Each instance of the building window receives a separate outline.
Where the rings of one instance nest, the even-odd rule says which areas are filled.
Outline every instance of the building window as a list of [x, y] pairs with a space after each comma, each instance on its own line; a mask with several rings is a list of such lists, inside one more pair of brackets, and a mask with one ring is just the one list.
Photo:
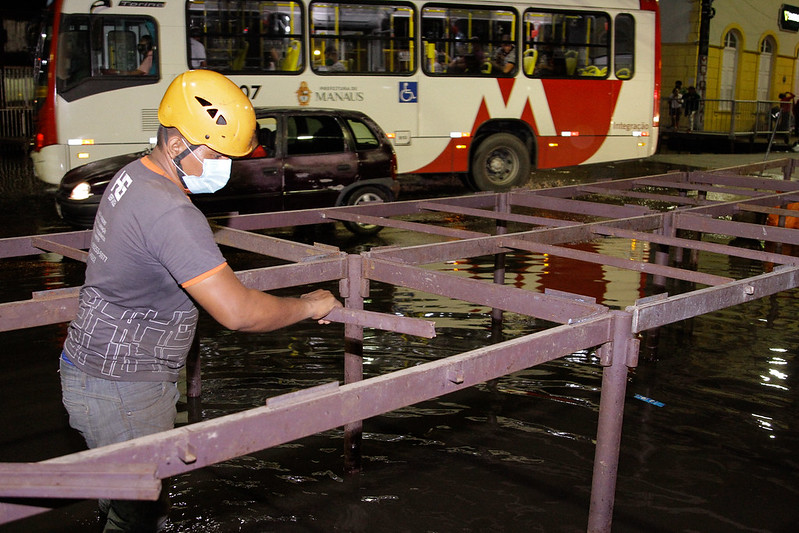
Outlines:
[[[722, 57], [720, 85], [719, 90], [719, 99], [730, 101], [734, 99], [735, 89], [735, 84], [737, 72], [739, 38], [735, 31], [731, 29], [724, 37], [723, 41], [724, 45]], [[731, 109], [731, 102], [720, 102], [720, 110], [727, 110]]]
[[762, 40], [759, 48], [760, 52], [758, 60], [757, 83], [757, 92], [756, 96], [758, 101], [768, 101], [770, 98], [770, 94], [774, 54], [775, 45], [770, 37], [767, 37]]

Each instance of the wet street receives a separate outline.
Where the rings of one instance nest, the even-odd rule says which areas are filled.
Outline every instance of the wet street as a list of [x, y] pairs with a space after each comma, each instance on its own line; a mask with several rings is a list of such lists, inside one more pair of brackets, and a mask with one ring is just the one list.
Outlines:
[[[333, 430], [167, 480], [173, 504], [167, 532], [575, 532], [586, 531], [602, 368], [594, 351], [585, 351], [453, 394], [364, 421], [363, 470], [358, 476], [343, 475], [343, 433]], [[613, 532], [793, 532], [799, 530], [799, 411], [797, 404], [799, 385], [799, 292], [793, 290], [662, 328], [657, 344], [642, 342], [641, 364], [629, 374], [613, 525]], [[204, 315], [200, 323], [204, 383], [201, 401], [179, 403], [179, 424], [208, 419], [262, 405], [266, 398], [342, 378], [342, 326], [304, 323], [275, 333], [252, 335], [227, 332]], [[84, 449], [81, 439], [67, 426], [56, 369], [66, 324], [0, 334], [0, 461], [38, 461]], [[368, 310], [422, 316], [436, 323], [437, 337], [426, 340], [367, 329], [364, 345], [364, 372], [368, 378], [463, 352], [492, 342], [489, 309], [375, 282], [368, 303]], [[611, 308], [623, 308], [651, 290], [641, 273], [592, 268], [567, 260], [517, 252], [507, 257], [515, 285], [534, 291], [566, 286]], [[3, 152], [0, 156], [0, 237], [70, 230], [56, 216], [51, 191], [33, 179], [28, 161], [20, 154]], [[4, 261], [0, 270], [0, 303], [29, 298], [32, 291], [81, 285], [83, 265], [52, 253]], [[692, 168], [690, 160], [676, 157], [538, 173], [533, 186], [551, 186]], [[0, 527], [0, 533], [41, 531], [76, 532], [99, 531], [92, 502], [67, 502], [57, 511]], [[323, 242], [354, 253], [377, 246], [411, 243], [402, 231], [388, 229], [369, 239], [354, 238], [341, 227], [275, 231], [280, 237]], [[457, 179], [404, 178], [403, 199], [464, 194]], [[699, 258], [701, 270], [735, 278], [763, 272], [762, 263], [706, 254]], [[591, 246], [636, 258], [648, 257], [647, 244], [608, 238]], [[549, 327], [530, 318], [508, 315], [502, 335], [512, 338]], [[493, 265], [470, 259], [458, 265], [442, 264], [440, 270], [460, 270], [470, 277], [491, 279]], [[234, 269], [250, 267], [258, 259], [227, 250]]]

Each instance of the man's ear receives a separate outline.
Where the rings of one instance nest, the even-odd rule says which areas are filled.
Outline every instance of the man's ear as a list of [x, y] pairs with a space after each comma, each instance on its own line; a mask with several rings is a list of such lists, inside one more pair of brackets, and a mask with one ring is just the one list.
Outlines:
[[180, 134], [172, 134], [168, 136], [166, 143], [166, 152], [170, 159], [174, 159], [184, 151], [187, 147]]

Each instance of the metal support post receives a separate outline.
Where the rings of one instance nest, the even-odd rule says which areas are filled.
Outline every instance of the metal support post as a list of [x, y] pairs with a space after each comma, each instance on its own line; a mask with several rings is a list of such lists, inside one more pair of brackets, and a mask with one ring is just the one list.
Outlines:
[[[506, 263], [506, 253], [499, 253], [494, 256], [495, 263], [494, 268], [494, 284], [503, 285], [505, 281]], [[507, 193], [498, 194], [495, 211], [501, 213], [506, 213], [510, 212]], [[503, 316], [503, 310], [495, 308], [492, 311], [492, 331], [497, 332], [501, 331]], [[503, 220], [497, 219], [496, 224], [496, 235], [503, 235], [507, 233], [507, 222]]]
[[[347, 259], [347, 278], [340, 281], [340, 292], [345, 301], [345, 307], [349, 309], [364, 310], [364, 297], [368, 295], [368, 280], [363, 277], [363, 264], [361, 256], [350, 255]], [[344, 380], [345, 384], [358, 382], [363, 380], [363, 326], [352, 323], [346, 323], [345, 329]], [[361, 449], [363, 424], [361, 420], [344, 425], [344, 469], [346, 473], [358, 473], [361, 468]]]
[[639, 342], [632, 333], [632, 314], [615, 310], [613, 328], [613, 340], [599, 348], [600, 363], [604, 366], [598, 422], [597, 439], [589, 514], [588, 533], [609, 533], [611, 529], [619, 456], [628, 368], [637, 366]]

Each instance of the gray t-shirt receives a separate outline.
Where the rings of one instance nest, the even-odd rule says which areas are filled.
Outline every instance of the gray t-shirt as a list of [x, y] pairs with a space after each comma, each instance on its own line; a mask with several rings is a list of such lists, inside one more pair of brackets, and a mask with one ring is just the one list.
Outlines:
[[87, 263], [85, 284], [81, 290], [77, 317], [71, 322], [64, 348], [67, 358], [86, 373], [111, 380], [130, 381], [177, 381], [179, 372], [183, 366], [196, 329], [198, 311], [183, 288], [223, 267], [225, 262], [205, 217], [190, 201], [182, 189], [160, 173], [160, 169], [144, 157], [128, 165], [118, 172], [106, 190], [97, 212]]

